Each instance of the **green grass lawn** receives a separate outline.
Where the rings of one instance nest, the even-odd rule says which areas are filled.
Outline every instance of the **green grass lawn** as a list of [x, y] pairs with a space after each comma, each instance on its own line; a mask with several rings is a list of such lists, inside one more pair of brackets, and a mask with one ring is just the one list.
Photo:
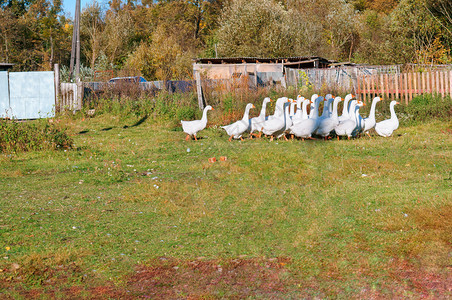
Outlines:
[[[224, 131], [215, 126], [200, 132], [200, 141], [184, 141], [185, 135], [172, 123], [102, 115], [91, 119], [61, 118], [59, 126], [67, 126], [77, 149], [0, 155], [0, 292], [7, 297], [106, 298], [141, 297], [198, 298], [244, 297], [261, 298], [338, 297], [342, 298], [399, 297], [417, 298], [422, 297], [443, 298], [452, 297], [452, 192], [451, 184], [452, 156], [452, 123], [435, 122], [416, 126], [399, 128], [391, 138], [377, 137], [335, 141], [270, 141], [266, 139], [228, 142]], [[208, 163], [209, 157], [216, 157], [218, 162]], [[219, 161], [220, 156], [227, 156], [227, 161]]]

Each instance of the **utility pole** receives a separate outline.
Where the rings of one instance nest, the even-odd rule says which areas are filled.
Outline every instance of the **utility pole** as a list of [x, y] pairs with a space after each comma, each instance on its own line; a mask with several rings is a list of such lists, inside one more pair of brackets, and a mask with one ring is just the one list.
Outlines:
[[74, 59], [75, 61], [75, 81], [77, 82], [79, 78], [80, 70], [80, 0], [76, 0], [76, 5], [74, 21], [72, 41], [71, 54], [70, 64], [69, 79], [72, 80], [72, 77], [74, 73]]
[[80, 77], [79, 79], [80, 75], [80, 0], [76, 0], [76, 20], [77, 26], [76, 45], [76, 66], [75, 75], [76, 81], [78, 84]]

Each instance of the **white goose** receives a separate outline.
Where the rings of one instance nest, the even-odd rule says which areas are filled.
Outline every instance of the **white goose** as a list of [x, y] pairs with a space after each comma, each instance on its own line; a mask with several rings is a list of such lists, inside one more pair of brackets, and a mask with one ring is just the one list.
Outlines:
[[285, 104], [288, 100], [288, 98], [287, 97], [277, 98], [275, 105], [275, 110], [273, 115], [269, 115], [266, 120], [266, 121], [271, 120], [275, 118], [280, 118], [284, 116], [284, 102]]
[[[281, 115], [283, 116], [275, 116], [274, 118], [270, 119], [269, 119], [263, 123], [262, 132], [266, 135], [271, 135], [271, 142], [275, 136], [272, 136], [277, 134], [279, 135], [284, 132], [285, 128], [286, 121], [285, 118], [285, 114]], [[281, 98], [281, 102], [280, 102], [275, 105], [279, 106], [280, 105], [284, 107], [281, 111], [287, 111], [288, 113], [288, 104], [286, 98], [285, 99]], [[279, 98], [278, 101], [280, 100]]]
[[248, 103], [245, 109], [245, 112], [242, 119], [231, 124], [230, 125], [222, 126], [230, 137], [229, 140], [230, 142], [233, 138], [238, 139], [240, 138], [243, 142], [242, 134], [246, 131], [247, 131], [250, 125], [249, 115], [249, 111], [250, 109], [255, 107], [252, 103]]
[[391, 118], [380, 122], [376, 123], [375, 128], [376, 132], [381, 136], [386, 137], [388, 137], [392, 135], [393, 131], [397, 129], [399, 125], [399, 122], [397, 117], [395, 113], [394, 107], [396, 104], [400, 104], [399, 102], [395, 101], [391, 101], [390, 106]]
[[296, 123], [297, 124], [293, 124], [289, 131], [294, 134], [294, 135], [303, 139], [307, 138], [311, 138], [311, 137], [313, 133], [317, 128], [319, 123], [318, 114], [318, 110], [320, 102], [323, 101], [323, 97], [318, 97], [316, 98], [314, 103], [311, 103], [311, 109], [310, 116], [309, 118]]
[[327, 117], [319, 120], [319, 125], [315, 132], [316, 134], [321, 136], [325, 138], [329, 135], [331, 131], [335, 129], [335, 127], [339, 124], [337, 112], [339, 102], [342, 101], [342, 97], [337, 97], [334, 99], [332, 113], [331, 117]]
[[[283, 128], [279, 131], [275, 132], [274, 135], [277, 136], [278, 139], [284, 136], [285, 140], [288, 140], [286, 136], [286, 131], [289, 131], [289, 129], [293, 124], [292, 118], [290, 116], [289, 108], [287, 105], [285, 108], [285, 113], [284, 118], [285, 124]], [[291, 100], [291, 105], [295, 102], [293, 99], [289, 99]]]
[[261, 134], [261, 132], [260, 131], [262, 127], [262, 125], [266, 120], [266, 107], [268, 103], [272, 101], [269, 97], [265, 97], [263, 101], [261, 110], [259, 116], [255, 117], [250, 120], [251, 124], [250, 132], [252, 135], [254, 131], [259, 131], [259, 138]]
[[291, 119], [295, 116], [295, 108], [297, 104], [297, 102], [295, 100], [291, 99], [289, 99], [291, 103], [290, 102], [289, 115]]
[[327, 94], [325, 97], [323, 109], [322, 115], [318, 118], [321, 120], [329, 117], [330, 115], [330, 105], [334, 99], [333, 99], [331, 94]]
[[[297, 108], [295, 115], [292, 117], [292, 121], [295, 122], [302, 119], [304, 115], [304, 113], [302, 109], [303, 101], [304, 103], [305, 98], [299, 95], [298, 94], [296, 102]], [[307, 113], [306, 116], [307, 118]]]
[[335, 97], [330, 94], [327, 94], [325, 97], [326, 100], [328, 100], [328, 107], [327, 105], [328, 111], [328, 116], [329, 118], [332, 114], [333, 106], [333, 102]]
[[[335, 131], [337, 135], [338, 140], [339, 140], [339, 136], [347, 136], [348, 140], [349, 139], [353, 136], [354, 136], [354, 132], [357, 124], [357, 120], [359, 113], [359, 107], [363, 105], [363, 103], [356, 100], [352, 100], [350, 106], [349, 111], [350, 115], [354, 115], [352, 117], [336, 126]], [[353, 114], [351, 113], [354, 112]]]
[[305, 97], [299, 97], [301, 98], [297, 100], [297, 112], [293, 118], [292, 119], [292, 120], [294, 124], [303, 120], [309, 119], [308, 118], [307, 109], [307, 105], [311, 103], [311, 100], [307, 99], [303, 98]]
[[375, 127], [376, 122], [375, 118], [375, 114], [376, 104], [380, 101], [381, 101], [380, 97], [375, 97], [372, 102], [372, 103], [369, 115], [368, 117], [364, 119], [364, 133], [366, 133], [370, 138], [369, 130]]
[[[315, 107], [315, 102], [316, 100], [319, 96], [317, 94], [313, 94], [311, 97], [311, 101], [310, 104], [311, 102], [310, 109], [309, 118], [312, 118], [314, 113], [312, 108], [313, 108], [314, 105]], [[317, 107], [318, 109], [318, 106]]]
[[201, 120], [185, 121], [181, 120], [181, 122], [183, 130], [187, 135], [185, 139], [187, 142], [192, 134], [193, 135], [196, 141], [197, 139], [196, 134], [205, 128], [207, 124], [207, 111], [209, 110], [213, 110], [212, 106], [209, 105], [204, 108], [203, 113]]
[[349, 101], [353, 98], [355, 98], [355, 96], [351, 94], [347, 94], [345, 98], [344, 99], [342, 113], [342, 115], [338, 117], [339, 122], [343, 122], [350, 118], [349, 114]]

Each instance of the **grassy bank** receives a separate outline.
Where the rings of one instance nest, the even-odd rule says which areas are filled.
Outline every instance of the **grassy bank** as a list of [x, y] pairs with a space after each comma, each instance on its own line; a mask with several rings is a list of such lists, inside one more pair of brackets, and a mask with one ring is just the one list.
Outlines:
[[[269, 141], [264, 139], [228, 142], [225, 132], [213, 125], [198, 135], [202, 137], [198, 142], [185, 142], [183, 132], [171, 121], [158, 121], [142, 116], [121, 117], [106, 113], [94, 118], [63, 118], [56, 120], [65, 126], [75, 145], [73, 150], [27, 152], [15, 154], [0, 154], [0, 288], [3, 294], [12, 297], [66, 296], [87, 297], [165, 296], [170, 297], [247, 297], [379, 297], [450, 297], [452, 221], [451, 173], [452, 123], [437, 122], [401, 127], [391, 139], [378, 137], [336, 141]], [[225, 156], [228, 160], [209, 163], [207, 158]]]

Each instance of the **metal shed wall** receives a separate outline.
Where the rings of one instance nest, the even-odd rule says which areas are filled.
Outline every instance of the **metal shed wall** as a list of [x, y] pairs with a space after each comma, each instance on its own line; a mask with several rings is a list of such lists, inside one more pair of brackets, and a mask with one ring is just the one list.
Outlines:
[[0, 71], [0, 118], [1, 118], [7, 117], [7, 115], [10, 109], [9, 100], [9, 93], [8, 76], [8, 72], [6, 71]]
[[10, 99], [11, 115], [18, 119], [34, 119], [54, 116], [55, 100], [55, 96], [54, 71], [45, 71], [43, 72], [13, 72], [9, 73]]

